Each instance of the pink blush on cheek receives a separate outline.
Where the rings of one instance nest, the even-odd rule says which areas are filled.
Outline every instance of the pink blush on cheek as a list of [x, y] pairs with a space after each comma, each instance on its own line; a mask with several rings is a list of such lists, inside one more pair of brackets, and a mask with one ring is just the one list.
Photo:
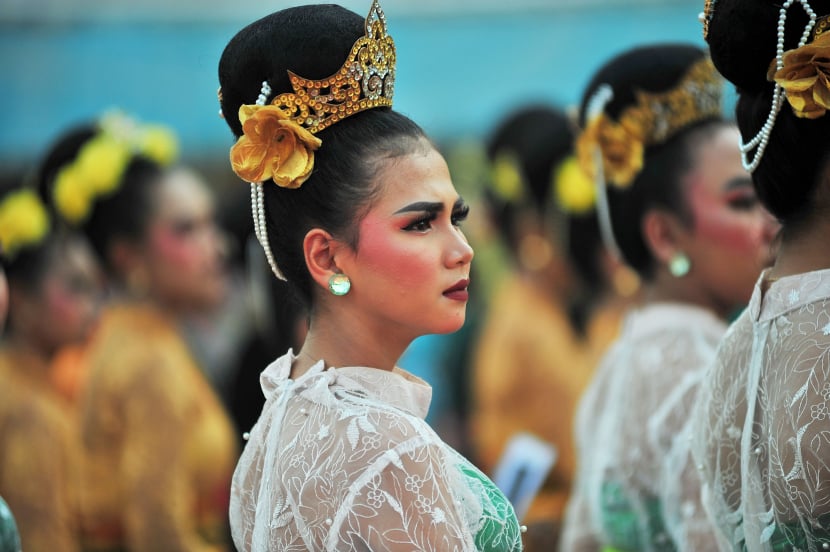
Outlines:
[[692, 186], [689, 197], [695, 222], [695, 230], [698, 235], [710, 241], [714, 241], [727, 249], [738, 251], [746, 251], [753, 248], [759, 239], [758, 233], [748, 221], [745, 214], [737, 213], [728, 207], [725, 199], [714, 197], [702, 190], [700, 186]]
[[171, 229], [162, 227], [156, 229], [151, 234], [151, 242], [154, 250], [158, 251], [163, 260], [171, 265], [184, 270], [189, 270], [198, 268], [198, 257], [191, 243], [184, 237], [176, 235]]

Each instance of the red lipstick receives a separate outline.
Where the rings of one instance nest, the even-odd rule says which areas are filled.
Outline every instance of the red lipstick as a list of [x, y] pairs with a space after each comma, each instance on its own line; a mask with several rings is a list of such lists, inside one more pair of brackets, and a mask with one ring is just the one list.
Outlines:
[[462, 279], [457, 282], [451, 287], [442, 292], [444, 296], [452, 300], [466, 302], [469, 296], [467, 288], [470, 282], [469, 279]]

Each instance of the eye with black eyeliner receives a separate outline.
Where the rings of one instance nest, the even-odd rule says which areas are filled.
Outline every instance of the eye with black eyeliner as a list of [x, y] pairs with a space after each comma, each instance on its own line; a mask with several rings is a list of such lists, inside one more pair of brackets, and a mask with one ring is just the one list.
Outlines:
[[403, 229], [406, 231], [415, 231], [422, 232], [430, 229], [432, 222], [437, 218], [437, 213], [433, 212], [418, 218], [404, 227]]
[[463, 204], [455, 208], [452, 214], [452, 224], [455, 226], [460, 226], [468, 217], [470, 209], [469, 205]]
[[753, 210], [759, 203], [757, 196], [753, 192], [742, 194], [736, 194], [727, 198], [727, 204], [732, 210], [743, 211]]

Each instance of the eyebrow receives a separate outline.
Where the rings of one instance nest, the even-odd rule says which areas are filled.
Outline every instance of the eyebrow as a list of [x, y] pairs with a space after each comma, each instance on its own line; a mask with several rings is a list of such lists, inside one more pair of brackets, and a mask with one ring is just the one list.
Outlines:
[[[398, 214], [416, 212], [438, 213], [444, 210], [444, 204], [440, 202], [428, 202], [425, 201], [421, 202], [416, 202], [408, 205], [398, 210], [394, 214]], [[460, 196], [455, 202], [452, 209], [455, 210], [463, 206], [465, 202]]]
[[740, 176], [729, 180], [724, 188], [724, 191], [731, 191], [738, 188], [742, 188], [747, 186], [752, 187], [753, 185], [751, 177]]

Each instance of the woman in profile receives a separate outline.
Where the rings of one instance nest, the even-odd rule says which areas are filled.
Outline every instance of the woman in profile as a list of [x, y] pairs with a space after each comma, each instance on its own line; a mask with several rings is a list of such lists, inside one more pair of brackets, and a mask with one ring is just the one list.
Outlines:
[[2, 247], [2, 265], [9, 284], [9, 323], [0, 347], [0, 494], [6, 501], [18, 525], [22, 550], [78, 551], [78, 482], [77, 427], [72, 406], [55, 390], [51, 377], [51, 362], [59, 350], [88, 339], [97, 319], [103, 291], [100, 272], [93, 253], [83, 237], [62, 227], [48, 212], [35, 190], [19, 187], [6, 191], [0, 199], [0, 243]]
[[736, 111], [745, 166], [750, 170], [759, 199], [783, 225], [776, 263], [758, 278], [748, 307], [729, 329], [712, 370], [701, 390], [699, 407], [695, 412], [693, 450], [703, 480], [707, 507], [722, 536], [722, 549], [756, 551], [801, 550], [816, 551], [830, 549], [830, 433], [828, 360], [830, 348], [830, 253], [828, 246], [828, 210], [830, 203], [830, 94], [827, 63], [830, 58], [830, 4], [818, 1], [776, 2], [769, 0], [722, 0], [706, 3], [704, 30], [716, 68], [740, 91]]
[[455, 190], [444, 159], [416, 124], [391, 108], [396, 67], [395, 50], [383, 13], [375, 0], [366, 19], [335, 5], [305, 6], [278, 11], [245, 27], [227, 45], [219, 62], [220, 98], [224, 118], [238, 140], [230, 152], [234, 171], [251, 184], [255, 229], [275, 275], [285, 278], [309, 308], [308, 334], [299, 352], [289, 351], [265, 369], [260, 379], [267, 400], [234, 473], [230, 515], [235, 544], [241, 550], [469, 550], [521, 550], [520, 529], [511, 505], [487, 477], [442, 441], [424, 420], [432, 396], [428, 384], [395, 366], [407, 346], [420, 334], [456, 332], [464, 323], [473, 253], [460, 227], [469, 209]]
[[71, 130], [58, 139], [44, 161], [39, 184], [61, 218], [85, 233], [109, 276], [111, 294], [98, 327], [84, 353], [84, 381], [79, 387], [82, 447], [81, 495], [82, 545], [85, 550], [175, 551], [230, 550], [227, 512], [231, 472], [238, 456], [231, 421], [196, 361], [182, 333], [180, 322], [186, 315], [216, 306], [223, 299], [226, 282], [220, 242], [214, 218], [213, 199], [205, 182], [191, 171], [175, 165], [176, 139], [164, 126], [144, 125], [119, 114], [105, 116], [94, 123]]
[[736, 145], [737, 129], [721, 116], [722, 82], [703, 49], [685, 44], [657, 44], [630, 49], [609, 60], [592, 78], [584, 94], [580, 112], [582, 132], [576, 142], [582, 165], [598, 182], [598, 214], [606, 245], [634, 269], [643, 282], [642, 303], [628, 312], [618, 339], [611, 345], [579, 405], [575, 427], [579, 458], [577, 482], [567, 513], [561, 549], [568, 551], [607, 548], [626, 551], [713, 550], [714, 532], [700, 504], [698, 475], [691, 461], [686, 424], [702, 377], [711, 362], [730, 316], [748, 300], [753, 281], [771, 260], [771, 242], [777, 227], [759, 204]]

